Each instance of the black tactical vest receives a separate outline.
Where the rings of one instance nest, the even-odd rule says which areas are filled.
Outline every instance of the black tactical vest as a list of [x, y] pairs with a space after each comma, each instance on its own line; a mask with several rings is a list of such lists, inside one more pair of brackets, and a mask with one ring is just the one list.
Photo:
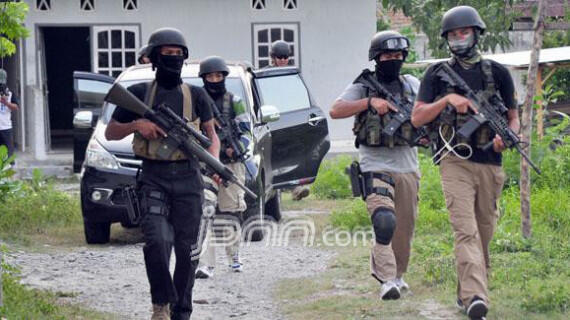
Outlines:
[[[381, 115], [369, 110], [365, 110], [356, 115], [353, 128], [353, 132], [355, 136], [355, 145], [357, 148], [361, 145], [372, 147], [389, 147], [409, 145], [407, 141], [410, 141], [414, 133], [414, 127], [408, 122], [403, 124], [398, 130], [397, 134], [391, 137], [382, 133], [383, 128], [387, 126], [392, 119], [391, 112]], [[366, 97], [373, 97], [384, 98], [375, 87], [360, 80], [365, 76], [376, 76], [371, 70], [364, 70], [356, 79], [353, 83], [359, 83], [363, 85], [366, 90]], [[402, 94], [403, 98], [411, 102], [415, 100], [416, 93], [412, 90], [412, 86], [408, 82], [404, 76], [400, 75], [399, 79], [402, 89]]]

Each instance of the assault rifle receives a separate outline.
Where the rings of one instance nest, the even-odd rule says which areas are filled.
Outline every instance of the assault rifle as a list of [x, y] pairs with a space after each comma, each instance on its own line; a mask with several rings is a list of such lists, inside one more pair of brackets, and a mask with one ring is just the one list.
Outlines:
[[255, 200], [258, 197], [253, 192], [240, 182], [233, 172], [204, 149], [211, 145], [210, 140], [199, 132], [187, 124], [187, 122], [177, 115], [167, 106], [163, 104], [156, 107], [156, 110], [151, 109], [130, 92], [116, 82], [111, 88], [104, 100], [127, 109], [153, 122], [166, 132], [167, 136], [163, 139], [163, 144], [158, 152], [160, 157], [166, 158], [179, 148], [188, 158], [195, 157], [204, 163], [224, 180], [235, 184], [242, 189]]
[[220, 134], [218, 135], [221, 141], [224, 141], [227, 145], [233, 149], [233, 153], [232, 157], [237, 160], [243, 163], [248, 157], [247, 151], [241, 143], [240, 144], [239, 137], [241, 132], [236, 122], [231, 119], [228, 121], [223, 117], [217, 107], [216, 105], [212, 110], [216, 119], [219, 122], [220, 126], [218, 130]]
[[[372, 72], [365, 72], [361, 79], [369, 86], [375, 90], [391, 104], [395, 106], [398, 110], [398, 112], [391, 112], [391, 121], [383, 128], [382, 132], [391, 138], [403, 124], [411, 121], [411, 115], [413, 108], [413, 101], [409, 101], [408, 99], [400, 99], [396, 97], [383, 86], [376, 78]], [[412, 139], [412, 141], [407, 141], [411, 146], [418, 145], [421, 138], [428, 137], [428, 133], [425, 127], [417, 128], [414, 127], [415, 131], [415, 135]]]
[[[486, 90], [481, 91], [476, 94], [467, 84], [451, 67], [447, 62], [441, 63], [436, 73], [443, 81], [460, 90], [465, 97], [473, 103], [479, 113], [470, 115], [469, 119], [457, 132], [458, 136], [465, 138], [469, 138], [482, 124], [488, 124], [491, 129], [502, 138], [503, 142], [507, 148], [515, 148], [537, 173], [541, 173], [540, 169], [533, 163], [529, 157], [523, 150], [521, 146], [523, 143], [518, 136], [508, 125], [507, 121], [503, 116], [508, 110], [500, 99]], [[491, 141], [482, 148], [487, 151], [494, 143]]]

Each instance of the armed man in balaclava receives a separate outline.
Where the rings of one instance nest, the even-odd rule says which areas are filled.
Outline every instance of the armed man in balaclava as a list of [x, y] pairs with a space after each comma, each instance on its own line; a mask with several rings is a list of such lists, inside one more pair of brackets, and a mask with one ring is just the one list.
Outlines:
[[[138, 176], [137, 187], [142, 205], [141, 226], [145, 241], [144, 256], [150, 288], [153, 307], [153, 319], [189, 319], [192, 311], [192, 292], [198, 260], [192, 258], [192, 250], [198, 247], [198, 237], [202, 212], [203, 186], [198, 159], [186, 157], [180, 150], [176, 150], [168, 159], [163, 159], [158, 151], [163, 146], [165, 133], [154, 123], [118, 106], [115, 110], [104, 136], [109, 140], [120, 140], [133, 133], [133, 150], [136, 156], [142, 160], [142, 170]], [[205, 132], [212, 142], [212, 146], [208, 150], [214, 157], [218, 158], [220, 144], [215, 129], [212, 111], [213, 102], [203, 88], [186, 84], [182, 80], [181, 75], [184, 61], [188, 56], [188, 48], [181, 31], [171, 28], [161, 28], [151, 34], [146, 51], [156, 72], [155, 79], [149, 82], [132, 85], [127, 89], [148, 106], [154, 107], [160, 104], [165, 104], [190, 125]], [[170, 256], [173, 247], [176, 255], [176, 263], [173, 278], [169, 270]]]
[[334, 103], [330, 111], [331, 118], [338, 119], [355, 116], [353, 131], [356, 137], [355, 144], [359, 151], [360, 163], [356, 162], [351, 165], [352, 178], [359, 181], [356, 186], [361, 185], [357, 193], [365, 199], [375, 235], [375, 242], [370, 255], [371, 274], [380, 284], [380, 296], [382, 300], [399, 299], [403, 290], [410, 290], [402, 275], [407, 271], [417, 209], [419, 180], [420, 176], [418, 164], [417, 150], [412, 143], [415, 130], [408, 120], [391, 136], [383, 132], [399, 108], [387, 101], [386, 92], [411, 108], [419, 85], [419, 80], [411, 75], [401, 75], [400, 70], [409, 50], [409, 40], [396, 31], [381, 31], [372, 38], [369, 49], [369, 60], [375, 62], [375, 71], [365, 69], [344, 91]]
[[461, 137], [456, 133], [466, 122], [467, 117], [477, 111], [472, 101], [468, 100], [458, 88], [449, 82], [449, 73], [441, 72], [449, 68], [474, 92], [483, 93], [492, 100], [496, 106], [501, 105], [505, 106], [504, 120], [514, 132], [518, 132], [520, 127], [513, 81], [507, 69], [495, 61], [483, 59], [477, 45], [486, 28], [485, 23], [474, 8], [467, 6], [459, 6], [451, 9], [444, 14], [442, 21], [441, 35], [447, 42], [453, 58], [433, 65], [425, 72], [412, 115], [412, 123], [418, 126], [428, 124], [437, 135], [433, 142], [436, 146], [435, 161], [439, 163], [443, 190], [449, 215], [455, 238], [455, 252], [458, 282], [457, 305], [464, 310], [471, 319], [484, 319], [488, 309], [489, 297], [487, 286], [489, 262], [489, 247], [499, 215], [497, 203], [500, 197], [505, 175], [501, 167], [502, 160], [501, 153], [505, 148], [502, 139], [485, 124], [481, 126], [469, 137]]
[[[241, 183], [245, 183], [245, 154], [251, 139], [251, 123], [244, 102], [237, 96], [227, 90], [226, 81], [230, 71], [226, 63], [220, 56], [210, 56], [200, 61], [199, 74], [203, 81], [205, 89], [215, 103], [214, 113], [216, 120], [217, 132], [221, 141], [220, 160], [235, 173]], [[232, 272], [242, 272], [243, 266], [239, 254], [239, 249], [241, 241], [241, 224], [244, 218], [244, 212], [247, 208], [243, 190], [233, 184], [228, 186], [220, 185], [217, 195], [218, 210], [216, 216], [216, 225], [227, 223], [221, 236], [228, 243], [223, 243], [228, 260], [228, 266]], [[198, 278], [213, 278], [215, 266], [215, 245], [210, 236], [205, 254], [196, 273]], [[231, 140], [239, 150], [234, 150]]]

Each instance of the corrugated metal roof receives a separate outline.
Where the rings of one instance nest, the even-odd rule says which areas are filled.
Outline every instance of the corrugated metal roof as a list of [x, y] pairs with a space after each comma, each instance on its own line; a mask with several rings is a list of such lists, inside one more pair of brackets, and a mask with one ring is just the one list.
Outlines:
[[[530, 50], [524, 50], [526, 51], [521, 51], [497, 54], [483, 55], [484, 58], [496, 61], [508, 67], [517, 68], [517, 69], [528, 68], [530, 61]], [[540, 50], [539, 60], [539, 64], [550, 64], [548, 63], [557, 64], [570, 63], [570, 45], [565, 47], [563, 47], [544, 49]], [[427, 60], [417, 61], [416, 64], [429, 64], [446, 60], [448, 59], [429, 59]]]

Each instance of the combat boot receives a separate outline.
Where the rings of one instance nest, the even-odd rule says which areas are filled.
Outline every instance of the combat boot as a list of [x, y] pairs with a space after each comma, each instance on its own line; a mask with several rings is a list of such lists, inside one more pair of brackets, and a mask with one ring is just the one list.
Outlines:
[[310, 192], [310, 188], [307, 186], [297, 186], [292, 192], [292, 200], [297, 201], [299, 201], [304, 198], [308, 196]]
[[169, 305], [167, 304], [153, 304], [153, 313], [151, 319], [152, 320], [170, 320], [170, 314]]

